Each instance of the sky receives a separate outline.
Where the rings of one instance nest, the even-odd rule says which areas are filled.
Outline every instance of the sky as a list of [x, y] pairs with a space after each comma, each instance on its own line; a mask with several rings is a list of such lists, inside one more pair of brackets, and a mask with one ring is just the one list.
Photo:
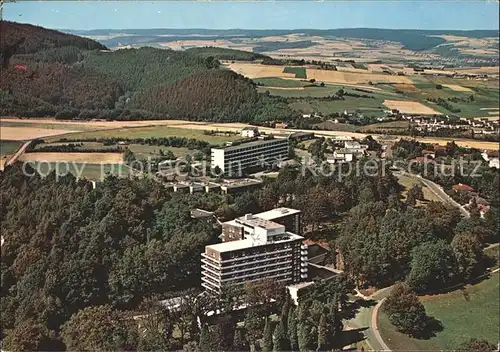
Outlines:
[[4, 4], [4, 18], [13, 21], [34, 24], [54, 29], [66, 29], [85, 30], [92, 29], [169, 28], [244, 29], [295, 29], [302, 28], [325, 29], [367, 27], [372, 28], [415, 29], [499, 29], [499, 4], [497, 0], [482, 1], [416, 0], [394, 0], [378, 1], [372, 0], [358, 1], [354, 0], [336, 1], [270, 1], [238, 2], [230, 1], [109, 1], [22, 1]]

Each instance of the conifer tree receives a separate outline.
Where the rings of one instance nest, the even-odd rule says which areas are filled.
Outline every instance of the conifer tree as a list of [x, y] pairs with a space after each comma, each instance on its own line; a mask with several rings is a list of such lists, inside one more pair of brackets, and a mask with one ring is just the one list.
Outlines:
[[287, 326], [288, 324], [288, 336], [291, 350], [296, 351], [298, 348], [297, 326], [297, 321], [296, 310], [292, 308], [291, 308], [289, 312]]
[[271, 352], [273, 349], [273, 334], [272, 329], [271, 322], [269, 318], [266, 318], [264, 330], [263, 339], [263, 344], [262, 348], [263, 352]]

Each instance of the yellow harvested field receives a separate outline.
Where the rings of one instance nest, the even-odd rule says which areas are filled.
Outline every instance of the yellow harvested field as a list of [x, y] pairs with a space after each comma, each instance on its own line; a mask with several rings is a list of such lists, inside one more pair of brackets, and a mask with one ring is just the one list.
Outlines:
[[[389, 83], [412, 84], [411, 80], [403, 76], [395, 76], [371, 73], [367, 70], [360, 70], [358, 69], [354, 72], [345, 72], [307, 68], [307, 79], [315, 79], [319, 81], [327, 83], [348, 84], [368, 84], [368, 82], [379, 83]], [[295, 75], [291, 73], [283, 73], [284, 66], [265, 65], [249, 63], [236, 62], [227, 65], [228, 68], [238, 73], [250, 78], [278, 77], [283, 78], [295, 78]]]
[[500, 72], [500, 67], [498, 66], [488, 66], [484, 67], [480, 67], [461, 69], [456, 69], [456, 71], [462, 73], [481, 74], [497, 74], [497, 76]]
[[284, 67], [285, 66], [267, 65], [247, 63], [241, 63], [232, 63], [228, 65], [230, 69], [240, 74], [249, 78], [279, 77], [282, 78], [295, 78], [295, 74], [291, 73], [283, 73]]
[[[499, 144], [496, 142], [491, 142], [475, 140], [465, 140], [449, 138], [445, 139], [425, 137], [419, 137], [415, 140], [426, 143], [436, 143], [441, 145], [445, 145], [453, 140], [458, 146], [463, 147], [475, 148], [481, 150], [499, 150]], [[407, 138], [406, 136], [401, 138]]]
[[402, 91], [407, 92], [417, 92], [420, 90], [417, 88], [412, 84], [395, 84], [394, 87], [395, 88]]
[[357, 84], [368, 84], [368, 82], [379, 83], [402, 83], [411, 84], [412, 82], [410, 79], [404, 76], [395, 76], [378, 74], [368, 73], [361, 74], [363, 73], [342, 72], [329, 70], [311, 69], [307, 69], [307, 78], [329, 83], [337, 83], [344, 84], [342, 83]]
[[106, 164], [119, 164], [123, 163], [122, 154], [120, 153], [82, 153], [46, 152], [33, 152], [29, 153], [24, 153], [18, 160], [25, 161], [48, 162], [67, 162], [99, 164], [103, 163]]
[[391, 109], [396, 109], [403, 113], [416, 114], [426, 114], [430, 115], [435, 114], [439, 114], [439, 112], [431, 108], [426, 106], [419, 102], [413, 101], [386, 100], [384, 100], [384, 105]]
[[455, 91], [464, 92], [471, 92], [473, 91], [469, 88], [458, 85], [452, 84], [443, 84], [443, 86], [453, 90]]
[[58, 135], [74, 132], [77, 132], [72, 130], [54, 129], [35, 128], [29, 127], [3, 127], [3, 125], [0, 129], [0, 139], [5, 140], [20, 140], [18, 141], [27, 140], [43, 137]]

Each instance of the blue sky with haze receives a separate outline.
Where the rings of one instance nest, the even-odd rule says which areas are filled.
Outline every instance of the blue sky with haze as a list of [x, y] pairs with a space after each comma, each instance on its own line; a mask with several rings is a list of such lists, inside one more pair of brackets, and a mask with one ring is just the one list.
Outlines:
[[4, 4], [4, 18], [8, 20], [39, 25], [56, 29], [104, 29], [139, 28], [199, 28], [222, 29], [236, 28], [249, 29], [291, 29], [304, 28], [327, 29], [360, 27], [383, 28], [440, 29], [499, 29], [499, 3], [495, 1], [406, 1], [343, 1], [317, 2], [305, 1], [247, 2], [237, 2], [227, 1], [213, 2], [163, 1], [159, 2], [147, 1], [90, 1], [25, 1]]

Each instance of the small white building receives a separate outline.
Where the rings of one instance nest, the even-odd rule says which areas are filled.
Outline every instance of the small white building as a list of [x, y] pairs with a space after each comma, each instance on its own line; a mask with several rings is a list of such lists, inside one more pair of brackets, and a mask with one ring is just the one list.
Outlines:
[[363, 153], [368, 149], [368, 145], [363, 145], [361, 144], [357, 141], [346, 141], [344, 144], [344, 148], [354, 152], [355, 153]]
[[257, 127], [254, 127], [250, 126], [248, 127], [244, 127], [241, 131], [241, 136], [247, 138], [251, 138], [256, 137], [260, 135], [260, 133]]

